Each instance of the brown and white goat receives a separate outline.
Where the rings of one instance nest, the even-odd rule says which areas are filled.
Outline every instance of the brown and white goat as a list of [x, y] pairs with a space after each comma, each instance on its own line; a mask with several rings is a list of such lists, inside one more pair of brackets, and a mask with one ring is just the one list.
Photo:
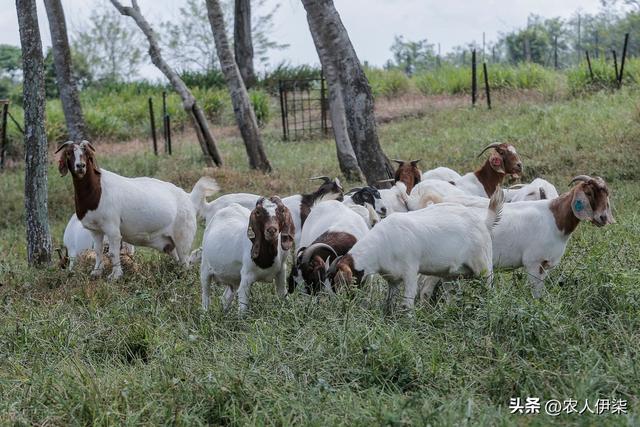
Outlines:
[[219, 190], [213, 178], [202, 177], [196, 184], [190, 194], [170, 183], [147, 177], [135, 178], [126, 178], [99, 167], [95, 155], [95, 149], [88, 141], [76, 142], [69, 141], [58, 148], [56, 152], [61, 152], [59, 160], [59, 172], [63, 176], [70, 172], [73, 180], [76, 215], [83, 227], [91, 231], [97, 256], [92, 276], [96, 277], [102, 275], [103, 265], [102, 253], [104, 235], [108, 238], [110, 255], [113, 267], [108, 279], [115, 280], [123, 276], [120, 261], [120, 247], [123, 240], [134, 245], [150, 247], [168, 253], [185, 265], [188, 265], [188, 257], [196, 230], [196, 215], [201, 211], [206, 196]]
[[395, 172], [394, 179], [396, 182], [400, 181], [404, 183], [406, 187], [407, 194], [410, 194], [414, 186], [418, 184], [421, 180], [422, 174], [421, 170], [417, 166], [421, 159], [408, 161], [395, 159], [391, 159], [395, 162], [398, 163], [398, 167]]
[[272, 281], [275, 277], [278, 296], [285, 297], [287, 293], [285, 266], [288, 255], [294, 241], [295, 228], [289, 209], [284, 205], [279, 197], [272, 197], [268, 199], [261, 197], [251, 211], [235, 203], [219, 211], [208, 224], [204, 234], [200, 274], [202, 294], [202, 308], [207, 311], [210, 303], [209, 291], [211, 280], [227, 286], [222, 299], [223, 309], [227, 310], [237, 293], [239, 309], [243, 313], [248, 307], [250, 286], [257, 281]]

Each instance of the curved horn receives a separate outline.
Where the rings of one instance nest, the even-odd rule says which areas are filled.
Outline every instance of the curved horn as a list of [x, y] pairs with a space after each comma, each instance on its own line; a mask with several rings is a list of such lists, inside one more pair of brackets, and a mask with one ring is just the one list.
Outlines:
[[396, 159], [389, 159], [401, 165], [405, 163], [405, 161], [404, 160]]
[[86, 140], [82, 140], [80, 144], [80, 146], [84, 148], [84, 147], [88, 147], [90, 149], [95, 152], [96, 150], [90, 142]]
[[330, 246], [324, 243], [314, 243], [305, 249], [303, 253], [302, 258], [300, 264], [307, 264], [310, 260], [315, 250], [323, 248], [330, 250], [336, 258], [338, 256], [334, 249]]
[[351, 189], [346, 193], [346, 195], [350, 195], [355, 193], [363, 189], [363, 187], [355, 187]]
[[331, 181], [331, 179], [327, 176], [317, 176], [315, 177], [309, 178], [309, 180], [323, 180], [325, 184], [330, 183]]
[[569, 186], [571, 186], [577, 181], [587, 182], [593, 179], [593, 178], [587, 175], [578, 175], [573, 178], [569, 184]]
[[68, 145], [70, 145], [74, 144], [74, 141], [67, 141], [61, 145], [57, 148], [55, 152], [56, 154]]
[[334, 274], [336, 269], [337, 264], [343, 256], [337, 256], [331, 263], [329, 266], [329, 268], [327, 270], [327, 276]]
[[487, 150], [491, 148], [496, 148], [503, 144], [500, 142], [495, 142], [488, 145], [479, 153], [477, 157], [479, 157]]

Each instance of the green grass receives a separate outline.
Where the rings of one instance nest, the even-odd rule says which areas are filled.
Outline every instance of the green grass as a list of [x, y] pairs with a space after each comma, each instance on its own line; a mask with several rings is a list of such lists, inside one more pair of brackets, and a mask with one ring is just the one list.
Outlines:
[[[447, 107], [429, 110], [422, 118], [393, 123], [379, 129], [382, 143], [389, 157], [422, 158], [422, 168], [445, 164], [463, 172], [480, 164], [474, 155], [490, 140], [508, 140], [516, 145], [525, 162], [525, 179], [543, 175], [563, 191], [573, 174], [599, 174], [609, 182], [617, 224], [601, 229], [583, 223], [572, 237], [562, 262], [549, 278], [547, 295], [540, 301], [532, 300], [523, 273], [501, 271], [492, 290], [477, 281], [461, 282], [452, 299], [417, 308], [414, 314], [384, 315], [381, 308], [385, 285], [379, 281], [348, 296], [308, 298], [298, 294], [279, 302], [272, 285], [256, 284], [251, 295], [252, 309], [246, 318], [221, 314], [218, 301], [207, 314], [200, 312], [198, 269], [185, 272], [161, 254], [142, 248], [120, 282], [91, 281], [86, 263], [72, 276], [52, 268], [37, 272], [26, 267], [21, 168], [0, 174], [0, 361], [0, 424], [105, 425], [119, 424], [236, 425], [246, 424], [369, 425], [638, 425], [640, 380], [640, 225], [640, 167], [640, 111], [637, 92], [625, 89], [614, 94], [603, 93], [553, 104], [533, 103], [496, 107], [492, 110]], [[266, 135], [267, 150], [276, 172], [266, 177], [248, 171], [244, 149], [237, 139], [223, 140], [220, 147], [228, 166], [212, 172], [226, 192], [241, 191], [287, 195], [315, 187], [306, 177], [339, 174], [332, 142], [282, 143], [275, 133]], [[198, 149], [192, 138], [177, 138], [173, 158], [157, 157], [142, 152], [98, 157], [103, 166], [126, 175], [152, 175], [189, 188], [204, 171]], [[628, 399], [627, 416], [565, 415], [558, 417], [509, 415], [509, 398], [530, 396], [548, 399]], [[70, 179], [59, 177], [53, 163], [49, 173], [51, 226], [57, 246], [73, 203]]]

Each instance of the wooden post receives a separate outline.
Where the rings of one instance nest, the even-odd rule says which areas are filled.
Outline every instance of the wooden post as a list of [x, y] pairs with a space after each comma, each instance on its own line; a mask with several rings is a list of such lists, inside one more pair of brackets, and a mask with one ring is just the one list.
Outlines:
[[592, 84], [594, 80], [594, 76], [591, 64], [589, 53], [588, 51], [585, 51], [586, 58], [590, 75], [591, 80]]
[[556, 34], [554, 37], [554, 68], [557, 69], [558, 69], [558, 46], [557, 41], [558, 37]]
[[474, 48], [472, 51], [471, 68], [472, 66], [472, 106], [475, 106], [477, 97], [477, 77], [476, 56], [476, 51]]
[[2, 127], [0, 139], [0, 170], [4, 170], [6, 152], [7, 142], [8, 144], [7, 137], [7, 121], [9, 102], [8, 100], [1, 100], [0, 103], [2, 103], [2, 116], [1, 121]]
[[283, 134], [283, 140], [287, 141], [287, 131], [286, 120], [285, 101], [284, 96], [285, 98], [283, 84], [282, 80], [278, 80], [278, 84], [280, 101], [281, 111], [282, 128]]
[[149, 97], [148, 100], [150, 119], [150, 127], [153, 144], [153, 150], [155, 155], [157, 156], [158, 152], [157, 147], [157, 141], [156, 134], [155, 121], [153, 107], [153, 102], [151, 97]]
[[613, 58], [615, 75], [616, 81], [617, 82], [619, 78], [618, 68], [617, 59], [617, 54], [615, 48], [613, 51], [612, 49], [612, 54]]
[[626, 57], [629, 38], [629, 33], [626, 33], [624, 42], [622, 55], [620, 67], [618, 78], [618, 87], [620, 88], [622, 85], [622, 83], [624, 68]]
[[486, 97], [488, 109], [492, 109], [491, 105], [490, 88], [488, 77], [487, 65], [486, 62], [483, 62], [483, 66], [484, 80]]
[[167, 119], [166, 96], [166, 91], [162, 91], [162, 114], [163, 132], [164, 146], [164, 150], [165, 154], [169, 153], [168, 144], [168, 136]]

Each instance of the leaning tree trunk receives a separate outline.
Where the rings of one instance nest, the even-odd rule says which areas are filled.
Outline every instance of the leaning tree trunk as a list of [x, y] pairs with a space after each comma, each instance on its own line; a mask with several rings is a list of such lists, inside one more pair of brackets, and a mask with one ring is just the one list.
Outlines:
[[204, 155], [206, 161], [209, 166], [218, 165], [222, 165], [222, 160], [218, 151], [214, 137], [211, 133], [205, 116], [191, 92], [180, 77], [175, 71], [163, 58], [160, 49], [157, 36], [150, 25], [141, 13], [137, 0], [132, 0], [132, 7], [126, 7], [116, 0], [111, 0], [111, 2], [121, 14], [132, 18], [147, 38], [149, 45], [149, 54], [154, 65], [166, 76], [180, 96], [182, 100], [183, 107], [191, 119], [195, 129], [197, 137]]
[[85, 124], [79, 97], [75, 80], [73, 73], [72, 61], [66, 26], [64, 11], [60, 0], [44, 0], [46, 10], [51, 34], [55, 73], [68, 132], [69, 139], [76, 141], [80, 141], [85, 139]]
[[255, 84], [255, 74], [253, 61], [254, 53], [252, 39], [251, 12], [251, 0], [235, 0], [234, 19], [234, 49], [236, 62], [245, 85], [248, 89]]
[[224, 19], [219, 0], [206, 0], [209, 20], [216, 45], [216, 49], [221, 66], [230, 94], [236, 119], [245, 145], [251, 168], [267, 172], [271, 171], [271, 166], [264, 150], [255, 114], [247, 91], [230, 48], [226, 33]]
[[[317, 37], [320, 31], [314, 27], [311, 33], [319, 57], [324, 65], [323, 72], [328, 84], [328, 90], [329, 94], [328, 98], [330, 113], [332, 127], [336, 144], [337, 156], [340, 169], [347, 180], [359, 182], [363, 180], [363, 175], [361, 171], [354, 151], [348, 133], [345, 109], [340, 81], [335, 68], [332, 63], [330, 53], [323, 47], [322, 40]], [[316, 24], [315, 21], [308, 20], [310, 28]]]
[[361, 169], [370, 185], [393, 176], [393, 169], [379, 144], [374, 113], [374, 103], [371, 89], [349, 37], [332, 0], [302, 0], [310, 26], [311, 31], [317, 34], [313, 37], [319, 41], [328, 54], [324, 59], [320, 58], [323, 68], [334, 67], [336, 71], [336, 77], [340, 83], [345, 110], [349, 137]]
[[25, 207], [27, 239], [28, 264], [38, 266], [48, 264], [51, 259], [52, 245], [48, 219], [47, 190], [47, 172], [48, 168], [47, 155], [48, 147], [44, 125], [45, 119], [45, 111], [44, 67], [40, 34], [38, 23], [35, 0], [16, 0], [16, 4], [22, 53], [23, 69], [23, 98], [25, 133]]

